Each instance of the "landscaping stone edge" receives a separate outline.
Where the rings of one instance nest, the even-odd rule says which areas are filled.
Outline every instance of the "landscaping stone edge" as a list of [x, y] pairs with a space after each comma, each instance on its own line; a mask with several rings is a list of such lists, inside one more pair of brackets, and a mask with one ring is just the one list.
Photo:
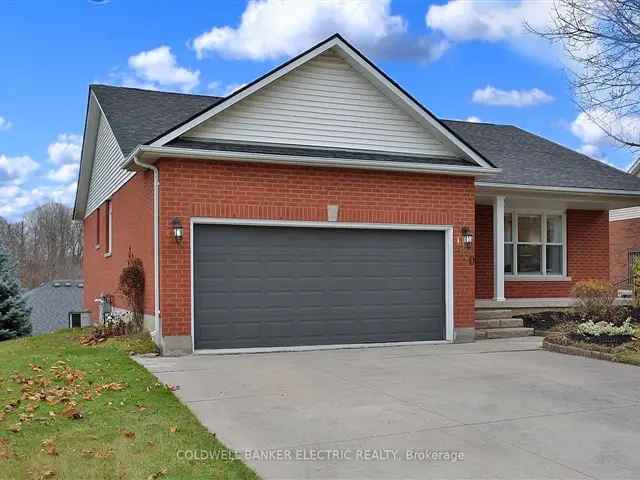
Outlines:
[[543, 341], [543, 348], [546, 350], [560, 353], [604, 360], [615, 362], [619, 362], [614, 355], [604, 352], [590, 350], [568, 345], [560, 345], [549, 341], [545, 338]]

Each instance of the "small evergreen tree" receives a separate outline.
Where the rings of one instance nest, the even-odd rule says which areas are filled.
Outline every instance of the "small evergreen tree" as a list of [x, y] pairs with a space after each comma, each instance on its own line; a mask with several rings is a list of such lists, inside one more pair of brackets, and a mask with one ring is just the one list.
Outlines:
[[30, 309], [27, 305], [22, 295], [20, 284], [15, 271], [15, 266], [6, 252], [0, 249], [0, 341], [28, 335], [30, 334], [32, 329], [30, 321]]

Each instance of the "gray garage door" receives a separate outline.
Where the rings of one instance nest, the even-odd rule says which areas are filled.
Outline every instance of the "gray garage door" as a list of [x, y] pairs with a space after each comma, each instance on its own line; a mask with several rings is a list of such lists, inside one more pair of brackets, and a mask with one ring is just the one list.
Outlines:
[[196, 349], [267, 347], [437, 340], [445, 339], [444, 274], [444, 233], [432, 231], [405, 231], [399, 230], [209, 225], [194, 225], [194, 340]]

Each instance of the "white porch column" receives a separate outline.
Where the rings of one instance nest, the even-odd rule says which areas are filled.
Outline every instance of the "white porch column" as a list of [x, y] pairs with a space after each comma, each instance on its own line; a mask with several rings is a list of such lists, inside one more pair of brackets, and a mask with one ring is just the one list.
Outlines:
[[505, 301], [504, 286], [504, 206], [505, 196], [496, 196], [494, 201], [493, 216], [494, 250], [494, 295], [496, 301]]

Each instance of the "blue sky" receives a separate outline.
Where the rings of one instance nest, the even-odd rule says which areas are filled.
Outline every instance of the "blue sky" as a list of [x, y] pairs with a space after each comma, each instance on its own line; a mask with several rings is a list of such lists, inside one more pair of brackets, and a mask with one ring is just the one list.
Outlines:
[[336, 31], [340, 32], [439, 117], [514, 124], [624, 169], [631, 163], [632, 153], [610, 144], [605, 137], [574, 104], [565, 73], [566, 62], [561, 50], [523, 31], [523, 19], [540, 28], [548, 24], [551, 3], [540, 0], [507, 1], [459, 0], [420, 1], [382, 0], [323, 0], [199, 1], [195, 2], [114, 0], [104, 1], [79, 0], [62, 2], [4, 2], [0, 7], [4, 25], [0, 32], [1, 55], [4, 75], [0, 75], [0, 216], [16, 221], [32, 208], [50, 199], [72, 204], [89, 83], [103, 83], [196, 93], [224, 95]]

